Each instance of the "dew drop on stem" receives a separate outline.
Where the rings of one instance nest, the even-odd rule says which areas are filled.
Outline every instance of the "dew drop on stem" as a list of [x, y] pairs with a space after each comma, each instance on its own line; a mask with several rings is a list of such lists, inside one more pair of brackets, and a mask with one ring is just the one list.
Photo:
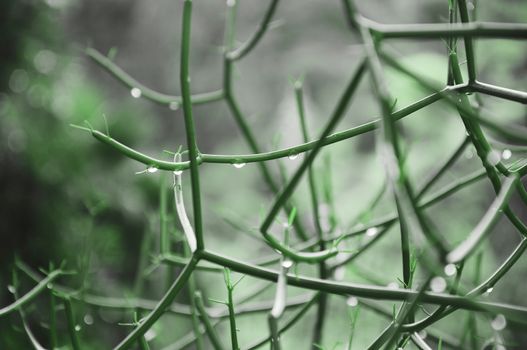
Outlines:
[[366, 230], [366, 236], [372, 237], [376, 235], [378, 233], [378, 229], [375, 227], [371, 227]]
[[392, 289], [398, 289], [399, 287], [399, 285], [395, 282], [390, 282], [387, 286], [387, 288]]
[[132, 96], [132, 97], [136, 98], [140, 98], [142, 94], [142, 91], [138, 88], [132, 88], [130, 92]]
[[233, 166], [238, 169], [239, 169], [245, 166], [247, 164], [243, 162], [235, 162], [234, 164], [233, 162]]
[[174, 111], [179, 109], [180, 104], [177, 102], [171, 102], [169, 105], [169, 109]]
[[491, 150], [487, 155], [486, 159], [489, 164], [493, 166], [497, 165], [500, 161], [501, 160], [501, 156], [500, 153], [494, 150]]
[[159, 170], [158, 169], [157, 167], [150, 166], [152, 167], [148, 167], [147, 170], [148, 173], [155, 173]]
[[172, 173], [174, 173], [174, 175], [178, 176], [182, 174], [183, 172], [183, 170], [176, 170]]
[[449, 264], [445, 266], [444, 271], [447, 276], [453, 276], [455, 275], [457, 270], [455, 265], [453, 264]]
[[357, 306], [358, 304], [358, 299], [356, 297], [352, 296], [351, 296], [346, 300], [346, 304], [351, 307]]
[[282, 263], [282, 267], [286, 269], [288, 269], [292, 267], [293, 263], [293, 261], [289, 260], [284, 260]]
[[12, 285], [8, 285], [7, 288], [10, 293], [13, 294], [15, 293], [15, 287]]
[[294, 160], [298, 158], [298, 154], [297, 153], [293, 153], [288, 156], [288, 157], [290, 160]]
[[512, 153], [511, 150], [507, 149], [506, 149], [504, 150], [503, 150], [502, 154], [502, 158], [505, 160], [507, 160], [511, 158], [512, 157]]
[[75, 331], [79, 332], [81, 330], [81, 326], [79, 325], [75, 325]]

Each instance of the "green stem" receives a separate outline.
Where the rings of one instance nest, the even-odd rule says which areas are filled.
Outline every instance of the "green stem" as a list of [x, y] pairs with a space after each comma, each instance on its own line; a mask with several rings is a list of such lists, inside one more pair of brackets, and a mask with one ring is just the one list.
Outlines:
[[478, 92], [508, 100], [518, 102], [523, 104], [527, 104], [527, 93], [522, 91], [515, 90], [498, 86], [477, 81], [475, 81], [470, 84], [471, 89], [475, 92]]
[[[258, 152], [251, 154], [227, 155], [205, 154], [200, 154], [198, 160], [198, 164], [207, 163], [213, 163], [232, 164], [237, 162], [246, 163], [261, 162], [288, 157], [292, 154], [299, 154], [312, 150], [317, 144], [319, 140], [315, 140], [292, 147], [269, 152]], [[161, 160], [151, 157], [135, 150], [127, 146], [99, 131], [75, 125], [71, 126], [90, 132], [94, 138], [107, 145], [129, 158], [133, 159], [146, 165], [162, 170], [176, 171], [189, 169], [190, 165], [190, 161], [178, 162], [173, 162]], [[380, 125], [380, 119], [375, 119], [371, 121], [339, 132], [333, 133], [321, 140], [323, 146], [329, 145], [335, 143], [366, 133], [376, 130]], [[436, 92], [393, 113], [392, 116], [395, 120], [399, 120], [408, 116], [416, 111], [429, 105], [441, 99], [441, 95], [445, 91]], [[271, 189], [277, 190], [277, 187], [269, 173], [266, 169], [266, 173], [270, 176], [264, 175], [264, 178], [269, 185]], [[466, 86], [459, 86], [454, 88], [448, 88], [448, 91], [464, 90]]]
[[231, 337], [231, 345], [233, 350], [238, 350], [240, 349], [238, 343], [237, 335], [236, 318], [236, 314], [234, 308], [233, 291], [233, 287], [228, 287], [227, 289], [228, 299], [227, 303], [229, 314], [230, 331]]
[[189, 264], [185, 267], [169, 289], [148, 316], [123, 340], [113, 349], [116, 350], [120, 350], [127, 349], [141, 336], [145, 334], [148, 329], [159, 319], [170, 305], [189, 278], [199, 260], [198, 256], [194, 255]]
[[[402, 25], [396, 24], [382, 24], [362, 18], [361, 24], [370, 29], [375, 34], [379, 36], [383, 39], [401, 39], [405, 38], [418, 39], [462, 38], [471, 40], [473, 37], [482, 38], [497, 38], [521, 40], [527, 38], [527, 26], [523, 24], [493, 23], [477, 22], [461, 24], [406, 24]], [[460, 11], [461, 18], [463, 21], [463, 15]], [[459, 2], [461, 7], [461, 0]]]
[[[466, 36], [464, 38], [464, 42], [466, 54], [467, 65], [469, 80], [470, 84], [471, 83], [476, 81], [476, 67], [473, 42], [472, 37]], [[466, 0], [458, 0], [458, 5], [461, 22], [466, 24], [470, 22]], [[523, 30], [516, 28], [515, 33], [521, 33]]]
[[[410, 258], [409, 233], [413, 235], [413, 240], [425, 262], [430, 260], [423, 241], [424, 236], [436, 251], [440, 260], [446, 252], [445, 242], [432, 230], [428, 226], [426, 216], [420, 211], [401, 157], [400, 146], [398, 140], [398, 132], [391, 114], [391, 98], [374, 41], [370, 33], [362, 25], [360, 29], [362, 39], [365, 45], [368, 63], [372, 77], [372, 82], [382, 113], [382, 135], [380, 139], [380, 151], [383, 158], [388, 178], [390, 182], [395, 199], [400, 224], [403, 276], [405, 284], [408, 284], [410, 277]], [[434, 264], [429, 262], [426, 267], [430, 267]]]
[[455, 248], [446, 256], [446, 260], [450, 263], [458, 263], [466, 259], [478, 246], [482, 241], [490, 232], [500, 218], [504, 207], [508, 205], [508, 202], [516, 183], [519, 179], [515, 176], [511, 176], [506, 179], [501, 188], [500, 192], [483, 217], [478, 223], [471, 233]]
[[66, 295], [62, 296], [66, 317], [68, 329], [72, 345], [73, 350], [80, 350], [81, 348], [78, 336], [76, 327], [77, 327], [74, 314], [70, 296]]
[[47, 277], [43, 279], [34, 287], [30, 291], [19, 298], [11, 304], [0, 309], [0, 318], [10, 313], [15, 311], [21, 307], [29, 303], [35, 299], [42, 291], [46, 290], [47, 286], [57, 278], [65, 273], [60, 270], [56, 270], [49, 273]]
[[217, 333], [212, 324], [205, 309], [205, 308], [202, 296], [200, 292], [196, 291], [193, 296], [198, 312], [199, 310], [199, 315], [204, 325], [208, 336], [215, 350], [220, 350], [225, 349], [221, 343]]
[[167, 187], [166, 174], [161, 174], [160, 178], [159, 201], [159, 209], [160, 231], [160, 254], [168, 254], [170, 251], [170, 239], [168, 231], [167, 222], [168, 224], [167, 211], [168, 213], [167, 206], [168, 198]]
[[[145, 86], [137, 81], [111, 60], [93, 48], [87, 48], [86, 53], [91, 59], [108, 72], [120, 82], [131, 89], [136, 88], [141, 91], [141, 96], [159, 104], [168, 105], [173, 109], [182, 103], [182, 97], [170, 95], [158, 92]], [[223, 90], [217, 90], [215, 91], [193, 95], [191, 97], [192, 104], [203, 104], [221, 100], [223, 97]]]
[[328, 136], [344, 115], [350, 100], [357, 88], [365, 71], [365, 62], [362, 61], [354, 73], [350, 82], [341, 97], [330, 119], [311, 151], [306, 157], [293, 176], [287, 185], [280, 193], [272, 206], [260, 228], [261, 233], [265, 235], [277, 215], [280, 208], [290, 197], [304, 173], [313, 161], [322, 146], [322, 142], [321, 140]]
[[268, 316], [268, 320], [270, 332], [271, 348], [273, 350], [281, 350], [280, 336], [278, 324], [278, 320], [281, 318], [285, 310], [287, 294], [287, 278], [286, 276], [290, 266], [288, 265], [290, 262], [286, 260], [282, 260], [279, 277], [277, 282], [276, 289], [275, 297], [273, 306]]
[[[316, 278], [301, 276], [288, 275], [287, 281], [289, 285], [313, 290], [342, 295], [347, 294], [371, 299], [394, 300], [402, 301], [416, 295], [418, 292], [414, 290], [404, 289], [392, 289], [388, 287], [374, 286], [351, 283], [347, 283], [324, 280]], [[527, 308], [515, 305], [489, 302], [465, 297], [446, 294], [425, 292], [422, 298], [422, 302], [440, 305], [445, 305], [456, 306], [463, 309], [496, 313], [501, 313], [512, 321], [527, 325]], [[206, 260], [229, 268], [235, 271], [255, 277], [275, 282], [278, 280], [279, 273], [276, 271], [260, 267], [215, 253], [207, 250], [202, 252], [202, 258]]]
[[195, 232], [198, 251], [204, 248], [203, 234], [200, 185], [198, 163], [199, 152], [196, 140], [196, 135], [193, 116], [190, 89], [190, 76], [189, 72], [190, 54], [190, 40], [191, 26], [192, 4], [192, 0], [185, 0], [184, 4], [182, 30], [181, 49], [180, 82], [182, 94], [182, 100], [186, 135], [189, 154], [192, 198]]
[[[323, 238], [323, 231], [320, 220], [319, 203], [314, 172], [311, 164], [308, 169], [308, 181], [313, 215], [313, 219], [319, 243], [319, 247], [320, 251], [324, 251], [326, 248], [325, 242]], [[312, 344], [321, 344], [327, 305], [327, 295], [322, 293], [318, 300], [316, 320], [313, 331], [313, 337]], [[295, 94], [303, 138], [304, 143], [308, 143], [310, 138], [305, 115], [305, 109], [303, 99], [303, 93], [301, 80], [295, 83]], [[318, 266], [320, 279], [325, 279], [328, 275], [325, 261], [321, 261]]]
[[227, 59], [234, 61], [239, 60], [252, 51], [252, 50], [258, 43], [265, 33], [276, 9], [279, 0], [271, 0], [271, 1], [261, 22], [258, 26], [257, 30], [253, 34], [244, 44], [234, 51], [227, 54]]
[[[300, 309], [295, 313], [286, 321], [284, 322], [282, 326], [277, 329], [277, 332], [279, 335], [285, 332], [290, 328], [296, 324], [309, 310], [317, 301], [321, 293], [316, 293], [310, 300], [303, 304], [301, 309]], [[270, 335], [258, 341], [252, 345], [248, 347], [248, 350], [254, 350], [264, 345], [271, 340], [271, 335]]]

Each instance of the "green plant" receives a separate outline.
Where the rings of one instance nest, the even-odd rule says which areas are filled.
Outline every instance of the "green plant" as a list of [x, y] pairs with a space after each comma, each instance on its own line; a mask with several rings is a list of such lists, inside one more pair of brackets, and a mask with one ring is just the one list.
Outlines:
[[[264, 36], [278, 3], [272, 0], [257, 30], [250, 39], [238, 48], [234, 48], [236, 1], [228, 1], [223, 89], [204, 94], [190, 95], [190, 38], [192, 1], [184, 0], [180, 68], [181, 97], [164, 95], [143, 86], [126, 74], [109, 59], [90, 48], [86, 53], [131, 88], [133, 96], [141, 96], [174, 109], [181, 107], [184, 115], [187, 151], [174, 153], [174, 162], [156, 159], [132, 149], [92, 127], [74, 126], [89, 132], [96, 139], [146, 166], [146, 172], [173, 171], [176, 207], [189, 253], [186, 257], [174, 256], [170, 248], [171, 238], [166, 227], [167, 193], [163, 180], [160, 194], [161, 249], [153, 267], [166, 263], [184, 267], [156, 305], [146, 305], [137, 294], [133, 300], [111, 300], [111, 305], [150, 310], [145, 317], [133, 322], [133, 331], [114, 348], [125, 349], [137, 344], [143, 348], [149, 347], [144, 336], [167, 310], [194, 316], [194, 336], [202, 344], [201, 333], [206, 332], [214, 348], [222, 348], [224, 341], [215, 331], [213, 318], [228, 317], [230, 322], [231, 347], [238, 350], [235, 303], [230, 270], [277, 283], [274, 303], [261, 308], [245, 306], [253, 311], [269, 312], [269, 336], [249, 347], [255, 348], [270, 341], [272, 349], [281, 349], [280, 335], [295, 324], [313, 305], [317, 305], [312, 345], [321, 347], [324, 324], [327, 319], [327, 298], [329, 294], [360, 299], [347, 302], [376, 310], [387, 318], [389, 324], [370, 345], [370, 349], [389, 349], [403, 347], [410, 341], [420, 349], [430, 348], [419, 332], [427, 330], [434, 335], [433, 324], [458, 309], [482, 312], [524, 327], [527, 323], [526, 307], [486, 301], [479, 297], [493, 287], [519, 259], [527, 246], [525, 223], [511, 210], [508, 203], [514, 190], [527, 206], [527, 193], [520, 180], [527, 172], [525, 159], [507, 165], [495, 152], [482, 127], [492, 131], [509, 142], [527, 143], [527, 132], [523, 127], [502, 125], [473, 106], [468, 94], [490, 95], [516, 102], [527, 103], [527, 94], [477, 81], [472, 39], [481, 37], [504, 38], [527, 38], [527, 26], [518, 24], [470, 23], [465, 0], [450, 1], [450, 23], [423, 25], [382, 25], [363, 18], [349, 0], [342, 1], [350, 30], [361, 38], [366, 56], [358, 64], [323, 130], [312, 142], [306, 124], [301, 80], [293, 82], [304, 144], [269, 152], [262, 152], [250, 127], [240, 109], [233, 91], [233, 65], [248, 54]], [[380, 128], [378, 147], [386, 168], [386, 184], [395, 200], [396, 211], [383, 218], [369, 220], [367, 225], [357, 228], [355, 219], [347, 231], [337, 232], [333, 224], [325, 231], [320, 221], [316, 174], [311, 165], [323, 147]], [[199, 168], [202, 163], [228, 163], [240, 168], [249, 163], [257, 163], [265, 181], [276, 197], [260, 226], [258, 239], [278, 252], [255, 263], [237, 260], [206, 248], [204, 236]], [[443, 101], [458, 112], [467, 132], [466, 138], [442, 166], [417, 191], [408, 174], [404, 146], [395, 122], [439, 100]], [[468, 236], [454, 245], [434, 229], [424, 209], [444, 199], [453, 193], [483, 178], [489, 178], [496, 193], [496, 198], [484, 216]], [[399, 223], [403, 280], [400, 288], [383, 287], [373, 282], [367, 285], [336, 281], [335, 272], [369, 250], [395, 223]], [[224, 99], [252, 152], [248, 155], [213, 155], [199, 152], [193, 115], [193, 105], [211, 102]], [[449, 71], [445, 87], [421, 77], [403, 65], [380, 45], [391, 38], [447, 38], [449, 54]], [[461, 273], [464, 265], [495, 226], [503, 213], [521, 234], [521, 242], [501, 266], [482, 282], [478, 281], [473, 289], [463, 288]], [[106, 302], [50, 283], [63, 273], [62, 269], [52, 271], [43, 279], [19, 262], [18, 267], [39, 282], [31, 291], [0, 311], [0, 315], [8, 314], [29, 303], [48, 286], [64, 303], [73, 349], [81, 348], [76, 335], [72, 299], [100, 305]], [[373, 90], [383, 117], [344, 131], [333, 132], [343, 117], [366, 72], [371, 74]], [[192, 281], [193, 272], [199, 269], [220, 273], [223, 269], [228, 292], [227, 313], [210, 314], [200, 293]], [[397, 111], [387, 83], [381, 61], [400, 71], [430, 92], [428, 96]], [[444, 187], [435, 193], [428, 194], [432, 187], [458, 159], [469, 144], [474, 146], [483, 168]], [[296, 205], [290, 198], [307, 172], [315, 232], [312, 236], [297, 217]], [[282, 189], [265, 162], [306, 153], [302, 162]], [[188, 219], [183, 202], [182, 174], [185, 170], [190, 175], [192, 201], [193, 227]], [[464, 82], [457, 56], [457, 38], [463, 38], [467, 58], [468, 82]], [[172, 303], [188, 282], [192, 298], [191, 309], [180, 310]], [[289, 300], [286, 295], [287, 285], [316, 291], [305, 299]], [[317, 264], [318, 277], [287, 272], [301, 264]], [[371, 237], [352, 252], [340, 247], [343, 241], [356, 236]], [[371, 299], [397, 301], [402, 304], [391, 312], [371, 303]], [[288, 218], [278, 239], [272, 232], [281, 210]], [[437, 309], [423, 318], [417, 319], [417, 310], [423, 304], [436, 305]], [[377, 205], [385, 190], [384, 186], [361, 216], [366, 217]], [[462, 347], [463, 343], [436, 337], [441, 347]], [[285, 308], [301, 306], [287, 321], [281, 322]], [[423, 283], [415, 284], [414, 277], [417, 267], [422, 271]], [[280, 271], [264, 267], [280, 261]], [[261, 288], [246, 298], [251, 298], [262, 292]], [[461, 23], [455, 23], [458, 8]], [[296, 233], [298, 241], [293, 243], [292, 233]], [[203, 327], [195, 318], [198, 313]], [[189, 160], [180, 161], [184, 154]], [[501, 325], [493, 328], [499, 333]], [[185, 346], [175, 343], [174, 348]]]

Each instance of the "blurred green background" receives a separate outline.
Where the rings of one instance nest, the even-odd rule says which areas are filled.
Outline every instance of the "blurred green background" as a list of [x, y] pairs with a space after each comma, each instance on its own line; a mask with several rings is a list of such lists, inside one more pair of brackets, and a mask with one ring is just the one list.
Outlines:
[[[92, 0], [3, 0], [0, 18], [0, 302], [5, 306], [14, 300], [8, 289], [15, 256], [35, 269], [66, 261], [67, 267], [79, 271], [78, 275], [60, 279], [62, 284], [94, 294], [121, 298], [133, 295], [141, 248], [147, 244], [148, 256], [158, 253], [160, 173], [135, 175], [145, 167], [124, 157], [68, 124], [88, 121], [98, 129], [105, 130], [104, 114], [112, 137], [151, 156], [169, 159], [161, 150], [175, 150], [185, 142], [182, 112], [131, 96], [130, 91], [84, 55], [85, 47], [116, 53], [114, 61], [137, 80], [157, 90], [179, 95], [179, 49], [182, 1]], [[312, 137], [320, 133], [361, 55], [360, 40], [347, 29], [340, 1], [291, 0], [280, 2], [270, 30], [255, 50], [235, 67], [235, 95], [265, 151], [302, 143], [291, 80], [303, 74], [308, 122]], [[274, 200], [254, 163], [238, 169], [227, 164], [204, 164], [201, 168], [206, 246], [238, 258], [250, 260], [274, 251], [231, 226], [225, 218], [238, 222], [245, 229], [257, 227], [261, 216]], [[326, 147], [313, 166], [322, 190], [322, 179], [331, 180], [338, 227], [344, 229], [383, 185], [384, 170], [375, 150], [375, 135], [369, 134]], [[439, 102], [420, 111], [402, 121], [411, 179], [417, 184], [454, 150], [466, 134], [455, 111]], [[191, 61], [192, 90], [197, 93], [219, 89], [222, 83], [222, 52], [226, 2], [209, 0], [194, 2]], [[454, 243], [471, 231], [494, 197], [489, 181], [483, 180], [426, 211], [433, 222]], [[486, 40], [477, 43], [477, 65], [481, 80], [520, 90], [526, 89], [527, 45], [524, 41]], [[205, 153], [230, 154], [250, 153], [223, 101], [194, 108], [200, 150]], [[83, 349], [100, 349], [112, 347], [130, 331], [131, 312], [106, 310], [75, 302]], [[346, 281], [388, 284], [401, 277], [399, 235], [395, 228], [374, 247], [346, 269]], [[447, 0], [356, 1], [363, 15], [384, 23], [447, 22], [448, 6]], [[443, 40], [389, 42], [404, 63], [427, 76], [446, 82], [446, 49]], [[483, 247], [482, 277], [491, 273], [518, 243], [518, 235], [505, 219], [501, 221]], [[331, 297], [323, 347], [343, 349], [349, 335], [349, 311], [343, 298]], [[507, 276], [496, 287], [488, 299], [525, 305], [526, 260], [522, 257]], [[527, 18], [526, 2], [510, 1], [477, 1], [477, 18], [487, 21], [524, 22]], [[372, 119], [379, 111], [366, 78], [338, 130], [342, 130]], [[192, 329], [188, 318], [166, 315], [147, 337], [153, 349], [164, 348]], [[268, 1], [240, 0], [236, 36], [239, 44], [251, 35], [264, 13]], [[25, 349], [31, 347], [17, 312], [0, 319], [0, 349]], [[356, 329], [354, 348], [363, 349], [386, 326], [387, 320], [362, 307]], [[49, 344], [49, 302], [45, 294], [26, 310], [32, 330], [45, 347]], [[391, 90], [400, 108], [426, 95], [415, 83], [387, 69]], [[267, 334], [267, 315], [263, 313], [238, 318], [241, 348]], [[505, 122], [527, 123], [525, 106], [485, 97], [482, 105]], [[285, 349], [308, 348], [315, 309], [282, 337]], [[178, 270], [160, 268], [147, 276], [142, 297], [157, 301]], [[196, 283], [208, 298], [225, 298], [225, 289], [221, 276], [197, 272]], [[441, 182], [445, 184], [481, 166], [471, 148]], [[294, 194], [299, 207], [299, 219], [314, 233], [306, 179]], [[438, 328], [458, 338], [467, 314], [459, 312], [438, 323]], [[525, 330], [513, 329], [503, 332], [510, 350], [527, 347]], [[183, 253], [175, 211], [170, 200], [170, 232], [174, 235], [173, 251]], [[290, 173], [300, 164], [301, 157], [268, 162], [280, 183], [279, 163]], [[479, 345], [493, 334], [487, 317], [478, 318]], [[241, 297], [254, 289], [257, 281], [246, 277], [234, 294]], [[70, 347], [62, 311], [58, 311], [61, 346]], [[380, 216], [395, 209], [388, 194], [372, 217]], [[475, 267], [473, 258], [466, 267], [466, 281], [469, 286]], [[21, 273], [21, 290], [29, 290], [34, 283]], [[513, 199], [515, 211], [527, 220], [527, 210]], [[217, 328], [228, 339], [228, 324], [224, 322]], [[275, 294], [272, 288], [259, 298], [268, 301]], [[177, 302], [188, 303], [188, 294], [182, 293]], [[313, 275], [316, 270], [305, 267], [300, 270]], [[304, 291], [290, 288], [290, 296]], [[391, 302], [379, 303], [391, 311]], [[349, 240], [351, 250], [359, 241]], [[514, 153], [512, 161], [523, 155]]]

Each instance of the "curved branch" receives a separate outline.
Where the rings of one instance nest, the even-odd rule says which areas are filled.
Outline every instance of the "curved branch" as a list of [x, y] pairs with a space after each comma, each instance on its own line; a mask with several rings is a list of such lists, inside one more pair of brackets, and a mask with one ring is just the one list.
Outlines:
[[[178, 109], [182, 102], [182, 97], [159, 92], [147, 87], [139, 82], [108, 58], [95, 49], [93, 48], [87, 48], [85, 52], [91, 59], [108, 72], [115, 78], [126, 86], [131, 89], [136, 88], [141, 91], [141, 96], [156, 103], [167, 105], [169, 105], [173, 110], [176, 106]], [[203, 104], [223, 99], [223, 90], [220, 89], [215, 91], [199, 94], [192, 95], [191, 98], [193, 104]]]

